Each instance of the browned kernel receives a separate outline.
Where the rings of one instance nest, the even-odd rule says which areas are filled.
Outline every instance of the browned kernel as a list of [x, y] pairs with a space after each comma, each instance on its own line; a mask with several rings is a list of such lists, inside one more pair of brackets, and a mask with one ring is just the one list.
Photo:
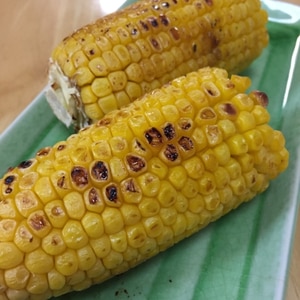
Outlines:
[[173, 124], [170, 123], [166, 125], [163, 130], [164, 130], [164, 133], [167, 139], [170, 140], [174, 138], [176, 134], [175, 129], [173, 125]]
[[4, 178], [4, 184], [9, 185], [13, 183], [16, 178], [16, 176], [12, 175], [10, 175]]
[[77, 187], [81, 188], [85, 187], [88, 183], [88, 173], [86, 169], [82, 167], [77, 167], [79, 166], [72, 168], [71, 175], [72, 181], [74, 182]]
[[150, 41], [150, 42], [154, 49], [159, 50], [157, 51], [161, 50], [161, 47], [159, 43], [155, 38], [151, 38]]
[[220, 106], [225, 113], [232, 116], [236, 115], [237, 113], [236, 109], [234, 105], [230, 103], [225, 103]]
[[140, 191], [137, 187], [133, 179], [132, 178], [128, 179], [130, 180], [124, 181], [123, 187], [124, 186], [126, 191], [133, 192], [133, 193], [137, 192], [141, 192]]
[[178, 122], [178, 124], [179, 128], [186, 131], [190, 129], [192, 126], [192, 120], [187, 118], [181, 118]]
[[256, 91], [252, 91], [249, 95], [252, 99], [256, 101], [257, 103], [258, 104], [264, 107], [268, 107], [267, 106], [269, 102], [269, 100], [267, 94], [261, 91], [255, 90]]
[[97, 126], [106, 126], [112, 123], [112, 119], [107, 117], [105, 118], [104, 118], [100, 120], [97, 122]]
[[31, 216], [28, 221], [30, 225], [34, 230], [39, 231], [43, 229], [47, 226], [49, 226], [49, 223], [44, 214], [45, 213], [39, 212], [37, 212], [32, 215]]
[[145, 31], [149, 31], [149, 26], [147, 25], [148, 24], [143, 21], [141, 19], [140, 22], [139, 22], [141, 26]]
[[18, 168], [23, 169], [25, 169], [31, 166], [33, 162], [32, 160], [28, 160], [21, 162], [18, 166]]
[[179, 31], [177, 27], [172, 27], [170, 30], [170, 32], [172, 36], [174, 39], [175, 40], [179, 40], [180, 38], [180, 36]]
[[209, 107], [205, 107], [207, 108], [203, 108], [200, 113], [200, 117], [203, 119], [213, 119], [217, 116], [216, 115], [213, 109]]
[[133, 147], [134, 149], [138, 149], [142, 151], [143, 152], [147, 151], [146, 150], [143, 146], [141, 142], [139, 140], [135, 139], [133, 143]]
[[99, 181], [107, 181], [109, 176], [109, 172], [108, 168], [104, 162], [102, 161], [98, 161], [94, 163], [91, 170], [91, 174], [93, 178]]
[[158, 27], [159, 25], [157, 19], [154, 17], [149, 17], [148, 20], [149, 24], [153, 27]]
[[68, 185], [66, 181], [66, 177], [63, 175], [59, 178], [58, 178], [57, 182], [57, 186], [62, 189], [67, 189], [68, 187]]
[[100, 202], [101, 200], [100, 201], [100, 196], [96, 189], [95, 188], [91, 188], [91, 189], [88, 193], [88, 200], [90, 204], [95, 205], [95, 204]]
[[194, 144], [192, 140], [188, 137], [183, 136], [183, 137], [180, 138], [178, 142], [181, 147], [186, 151], [192, 150], [194, 148]]
[[59, 216], [63, 214], [64, 214], [64, 213], [63, 209], [59, 206], [54, 206], [51, 210], [52, 215], [55, 216]]
[[66, 147], [66, 145], [60, 144], [62, 145], [58, 145], [57, 150], [60, 151], [64, 150]]
[[112, 184], [108, 186], [107, 186], [105, 190], [105, 194], [108, 200], [115, 203], [118, 201], [118, 196], [119, 198], [118, 191], [118, 187], [117, 189], [116, 185]]
[[159, 17], [161, 22], [164, 26], [168, 26], [169, 25], [169, 21], [167, 17], [163, 14], [162, 13]]
[[173, 162], [173, 161], [177, 160], [177, 159], [179, 155], [178, 156], [178, 151], [174, 144], [168, 144], [166, 147], [165, 151], [164, 149], [164, 154], [165, 156], [168, 160]]
[[152, 128], [148, 130], [145, 132], [145, 136], [149, 144], [154, 147], [161, 146], [162, 142], [163, 142], [161, 133], [155, 128], [153, 126]]
[[146, 163], [144, 159], [138, 156], [132, 155], [127, 155], [126, 159], [130, 169], [131, 170], [135, 172], [139, 172], [140, 171], [146, 166]]
[[38, 156], [44, 156], [48, 155], [51, 150], [51, 147], [46, 147], [41, 149], [35, 154]]

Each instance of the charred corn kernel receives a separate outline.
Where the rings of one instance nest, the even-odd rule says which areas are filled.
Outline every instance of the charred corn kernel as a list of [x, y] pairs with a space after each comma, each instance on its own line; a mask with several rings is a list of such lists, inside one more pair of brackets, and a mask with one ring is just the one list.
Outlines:
[[[158, 90], [153, 91], [124, 108], [108, 113], [104, 118], [53, 146], [38, 151], [36, 158], [23, 162], [6, 173], [0, 181], [0, 295], [7, 299], [44, 299], [87, 288], [91, 285], [102, 282], [133, 267], [187, 237], [265, 190], [273, 179], [288, 167], [288, 155], [283, 134], [272, 127], [255, 116], [258, 106], [266, 110], [266, 95], [257, 92], [248, 97], [245, 93], [250, 78], [228, 76], [224, 69], [206, 68], [176, 79]], [[246, 99], [245, 103], [236, 104], [237, 99]]]
[[[185, 2], [175, 2], [162, 10], [158, 8], [165, 5], [163, 0], [158, 0], [154, 4], [150, 1], [140, 1], [138, 8], [133, 4], [126, 8], [109, 16], [105, 16], [86, 26], [82, 27], [66, 38], [54, 49], [50, 59], [49, 80], [51, 87], [47, 99], [59, 118], [68, 126], [73, 122], [76, 129], [97, 121], [104, 113], [128, 103], [175, 78], [209, 65], [222, 67], [233, 73], [242, 70], [258, 57], [268, 43], [268, 35], [266, 27], [267, 19], [266, 11], [262, 10], [258, 0], [253, 0], [249, 2], [239, 1], [228, 3], [218, 1], [198, 4], [196, 0]], [[232, 96], [232, 90], [230, 85], [235, 85], [238, 91], [244, 91], [250, 84], [250, 80], [240, 80], [238, 76], [233, 76], [231, 82], [220, 76], [220, 80], [207, 82], [203, 82], [203, 91], [209, 100], [217, 102], [221, 91], [224, 100]], [[58, 106], [61, 101], [61, 107], [71, 117], [65, 118], [60, 115]], [[262, 98], [254, 93], [248, 100], [253, 102], [252, 98]]]

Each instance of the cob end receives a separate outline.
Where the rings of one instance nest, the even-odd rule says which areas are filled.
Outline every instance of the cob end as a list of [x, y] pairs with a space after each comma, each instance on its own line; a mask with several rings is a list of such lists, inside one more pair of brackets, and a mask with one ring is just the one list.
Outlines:
[[54, 113], [59, 120], [68, 127], [81, 128], [89, 125], [90, 121], [88, 117], [86, 116], [78, 90], [63, 73], [57, 63], [55, 63], [50, 59], [49, 72], [49, 85], [46, 91], [45, 95], [48, 103]]

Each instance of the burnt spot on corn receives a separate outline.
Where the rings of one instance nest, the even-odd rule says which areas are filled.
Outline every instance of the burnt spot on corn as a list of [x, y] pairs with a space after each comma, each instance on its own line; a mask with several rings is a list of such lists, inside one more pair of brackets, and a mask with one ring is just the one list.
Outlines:
[[179, 31], [177, 27], [174, 27], [170, 28], [170, 31], [171, 35], [175, 41], [178, 41], [180, 39], [180, 35]]
[[205, 120], [212, 119], [216, 118], [216, 114], [213, 109], [209, 107], [207, 107], [203, 108], [200, 112], [200, 118]]
[[149, 27], [147, 23], [141, 20], [139, 21], [141, 22], [139, 22], [141, 26], [145, 31], [149, 31]]
[[98, 192], [95, 188], [91, 188], [89, 192], [88, 193], [88, 200], [91, 205], [94, 205], [101, 202], [100, 196]]
[[22, 162], [18, 165], [19, 170], [20, 169], [25, 169], [30, 167], [33, 163], [33, 161], [31, 160], [27, 160]]
[[192, 45], [192, 50], [195, 54], [197, 51], [197, 45], [198, 44], [194, 43]]
[[106, 126], [111, 124], [112, 123], [112, 119], [110, 118], [104, 118], [102, 119], [97, 122], [97, 126]]
[[161, 24], [165, 26], [168, 26], [170, 22], [169, 21], [169, 20], [166, 15], [162, 14], [160, 14], [159, 17]]
[[88, 173], [86, 169], [82, 167], [77, 166], [73, 168], [71, 172], [71, 176], [72, 180], [76, 186], [80, 188], [84, 188], [88, 183]]
[[51, 210], [51, 214], [54, 216], [58, 217], [65, 214], [64, 210], [59, 206], [54, 206]]
[[10, 175], [4, 178], [4, 184], [9, 185], [10, 185], [15, 181], [16, 177], [15, 175]]
[[92, 177], [97, 180], [100, 181], [107, 181], [109, 176], [109, 172], [108, 168], [104, 162], [102, 161], [98, 161], [92, 166], [91, 173]]
[[224, 112], [228, 115], [233, 116], [237, 115], [237, 111], [235, 107], [232, 103], [225, 103], [221, 105], [221, 107], [223, 111]]
[[181, 147], [183, 150], [188, 151], [192, 150], [194, 149], [194, 145], [193, 141], [188, 137], [184, 136], [179, 139], [178, 143]]
[[127, 155], [126, 160], [128, 164], [130, 170], [137, 172], [141, 171], [145, 168], [146, 164], [145, 160], [142, 158], [138, 156], [134, 155]]
[[40, 157], [42, 156], [46, 156], [50, 153], [51, 149], [51, 147], [46, 147], [41, 149], [35, 154]]
[[174, 127], [173, 124], [169, 123], [164, 127], [163, 132], [164, 130], [164, 134], [168, 140], [172, 140], [176, 135], [176, 132]]
[[192, 128], [192, 120], [188, 118], [181, 118], [178, 123], [179, 128], [183, 130], [187, 131]]
[[105, 195], [107, 199], [111, 202], [117, 203], [119, 199], [118, 190], [117, 186], [113, 184], [110, 185], [105, 188]]
[[133, 36], [137, 35], [138, 31], [136, 28], [132, 28], [131, 31], [131, 35]]
[[5, 189], [5, 193], [8, 194], [12, 193], [13, 190], [10, 186]]
[[48, 226], [48, 222], [46, 218], [43, 214], [39, 213], [35, 213], [30, 217], [29, 222], [30, 225], [34, 230], [39, 231]]
[[153, 38], [150, 38], [150, 42], [154, 49], [158, 51], [162, 50], [161, 49], [161, 46], [159, 42], [158, 43], [157, 39]]
[[161, 133], [155, 128], [153, 126], [152, 128], [146, 131], [145, 133], [145, 137], [150, 145], [154, 147], [156, 147], [161, 146], [163, 141]]
[[64, 150], [66, 147], [66, 145], [61, 144], [57, 146], [57, 150], [60, 151]]
[[257, 90], [250, 92], [250, 96], [253, 96], [257, 103], [258, 104], [264, 107], [267, 107], [269, 102], [269, 99], [266, 93], [263, 92], [258, 90]]
[[165, 149], [163, 153], [167, 160], [171, 161], [172, 162], [176, 161], [179, 156], [178, 151], [175, 145], [171, 144], [168, 144]]
[[146, 150], [142, 144], [139, 140], [135, 139], [134, 144], [134, 148], [136, 148], [142, 151], [143, 152], [147, 151]]
[[134, 180], [131, 178], [123, 182], [123, 186], [126, 192], [137, 193], [141, 192], [140, 191]]
[[156, 17], [149, 17], [148, 19], [148, 23], [154, 28], [158, 27], [159, 25], [158, 21]]
[[66, 189], [68, 188], [66, 182], [66, 178], [63, 174], [60, 178], [58, 178], [57, 182], [57, 186], [62, 189]]
[[205, 0], [205, 2], [208, 6], [212, 6], [213, 4], [213, 0]]

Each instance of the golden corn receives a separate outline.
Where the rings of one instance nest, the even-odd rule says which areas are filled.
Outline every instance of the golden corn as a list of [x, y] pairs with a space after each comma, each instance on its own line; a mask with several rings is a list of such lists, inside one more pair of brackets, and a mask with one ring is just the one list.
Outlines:
[[36, 157], [21, 163], [17, 167], [9, 169], [0, 181], [0, 257], [1, 299], [43, 299], [86, 288], [127, 270], [189, 236], [266, 189], [270, 181], [287, 168], [289, 156], [282, 133], [268, 126], [269, 115], [266, 109], [267, 95], [258, 91], [244, 94], [251, 81], [247, 78], [234, 75], [229, 79], [226, 70], [208, 67], [179, 78], [161, 88], [153, 91], [126, 107], [109, 113], [104, 118], [72, 135], [66, 140], [38, 151]]
[[98, 120], [110, 111], [121, 107], [129, 103], [143, 94], [160, 86], [177, 77], [206, 66], [217, 66], [225, 69], [229, 72], [235, 73], [245, 68], [259, 55], [268, 43], [268, 34], [266, 29], [267, 15], [265, 11], [261, 9], [259, 0], [210, 1], [198, 0], [179, 1], [151, 0], [142, 0], [122, 10], [98, 20], [94, 23], [81, 28], [65, 39], [54, 49], [50, 61], [49, 78], [50, 86], [46, 94], [49, 104], [60, 120], [69, 126], [73, 123], [75, 130]]

